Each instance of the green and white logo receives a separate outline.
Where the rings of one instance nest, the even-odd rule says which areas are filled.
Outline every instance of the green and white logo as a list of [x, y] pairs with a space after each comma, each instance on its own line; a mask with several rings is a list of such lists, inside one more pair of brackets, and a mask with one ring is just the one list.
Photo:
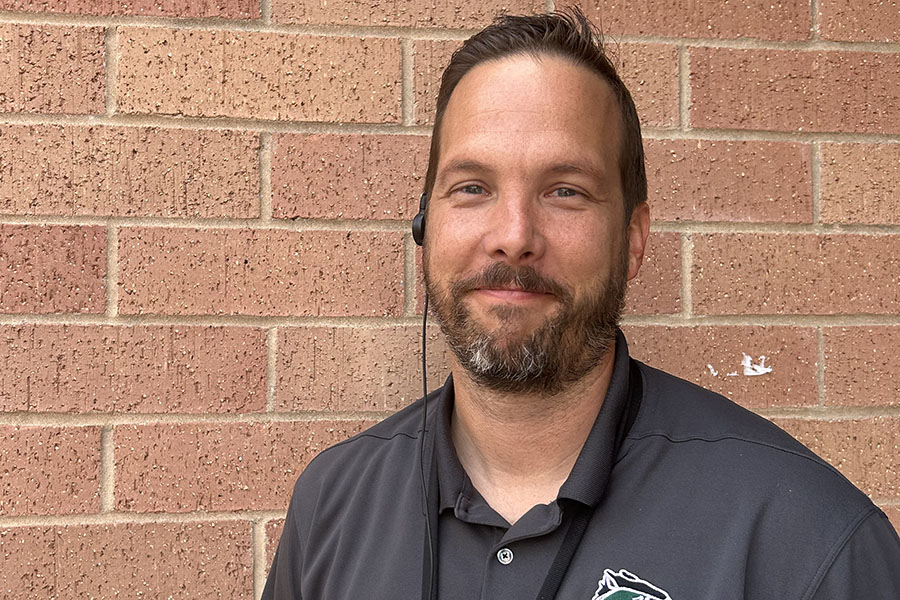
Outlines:
[[598, 588], [591, 600], [671, 600], [668, 593], [631, 573], [623, 569], [615, 572], [607, 568], [598, 582]]

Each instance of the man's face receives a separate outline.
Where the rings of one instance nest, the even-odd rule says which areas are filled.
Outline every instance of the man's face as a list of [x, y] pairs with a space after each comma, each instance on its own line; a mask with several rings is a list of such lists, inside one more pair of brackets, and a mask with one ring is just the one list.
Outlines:
[[649, 221], [646, 205], [637, 208], [626, 227], [618, 160], [622, 136], [618, 108], [609, 86], [594, 73], [558, 57], [515, 56], [478, 65], [463, 77], [450, 98], [443, 120], [435, 184], [429, 199], [425, 253], [426, 284], [437, 317], [460, 364], [481, 384], [498, 391], [556, 393], [597, 366], [612, 344], [627, 280], [636, 275], [641, 262]]

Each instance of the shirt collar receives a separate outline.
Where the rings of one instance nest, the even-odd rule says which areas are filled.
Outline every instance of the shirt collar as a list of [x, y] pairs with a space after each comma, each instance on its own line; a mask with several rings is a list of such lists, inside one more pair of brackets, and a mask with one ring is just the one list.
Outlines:
[[[617, 330], [615, 344], [613, 371], [605, 398], [594, 424], [569, 476], [560, 489], [558, 498], [566, 498], [594, 507], [599, 503], [605, 491], [611, 470], [616, 458], [618, 434], [628, 400], [630, 363], [627, 345], [623, 334]], [[467, 476], [458, 458], [452, 440], [450, 430], [454, 393], [452, 375], [447, 380], [439, 394], [434, 438], [440, 495], [440, 510], [454, 507], [460, 495], [469, 484]]]

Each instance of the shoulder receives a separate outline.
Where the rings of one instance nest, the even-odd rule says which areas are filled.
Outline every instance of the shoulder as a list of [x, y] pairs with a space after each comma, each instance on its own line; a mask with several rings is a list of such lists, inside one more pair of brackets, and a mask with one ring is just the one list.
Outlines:
[[306, 486], [314, 486], [316, 482], [342, 480], [355, 480], [365, 477], [374, 463], [390, 460], [395, 463], [416, 458], [413, 451], [417, 446], [422, 423], [422, 399], [355, 435], [323, 450], [309, 463], [298, 480], [297, 487]]
[[[313, 518], [336, 518], [339, 511], [353, 510], [356, 502], [370, 503], [375, 499], [389, 498], [405, 486], [410, 485], [411, 475], [418, 472], [423, 402], [419, 400], [365, 430], [320, 452], [306, 467], [297, 480], [293, 490], [291, 510], [306, 516], [302, 519], [307, 522]], [[429, 394], [428, 410], [430, 423], [437, 404], [440, 390]], [[334, 498], [342, 498], [342, 502], [335, 502]]]
[[644, 364], [638, 362], [642, 376], [643, 392], [642, 404], [632, 432], [641, 435], [661, 435], [675, 441], [691, 439], [705, 439], [709, 441], [731, 438], [738, 439], [753, 444], [770, 445], [786, 452], [795, 452], [814, 458], [811, 452], [785, 432], [766, 419], [738, 405], [721, 395]]
[[751, 495], [758, 495], [761, 501], [772, 502], [778, 498], [794, 504], [815, 498], [808, 506], [821, 506], [822, 518], [827, 518], [828, 511], [843, 510], [847, 519], [873, 508], [871, 501], [851, 484], [840, 472], [770, 421], [740, 406], [720, 395], [648, 366], [640, 364], [644, 392], [640, 410], [627, 439], [635, 443], [642, 442], [667, 455], [682, 456], [695, 468], [707, 468], [710, 478], [721, 478], [720, 485], [753, 488]]

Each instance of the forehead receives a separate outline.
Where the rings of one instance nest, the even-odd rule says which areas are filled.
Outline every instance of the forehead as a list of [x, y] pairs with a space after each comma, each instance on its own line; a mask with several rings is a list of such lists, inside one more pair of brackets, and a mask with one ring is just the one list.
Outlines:
[[439, 163], [468, 158], [457, 156], [476, 152], [501, 151], [504, 157], [511, 158], [517, 155], [541, 155], [556, 159], [583, 158], [612, 170], [617, 163], [621, 139], [621, 116], [610, 85], [599, 75], [564, 58], [552, 56], [516, 55], [482, 63], [470, 70], [460, 81], [449, 100], [441, 128]]

